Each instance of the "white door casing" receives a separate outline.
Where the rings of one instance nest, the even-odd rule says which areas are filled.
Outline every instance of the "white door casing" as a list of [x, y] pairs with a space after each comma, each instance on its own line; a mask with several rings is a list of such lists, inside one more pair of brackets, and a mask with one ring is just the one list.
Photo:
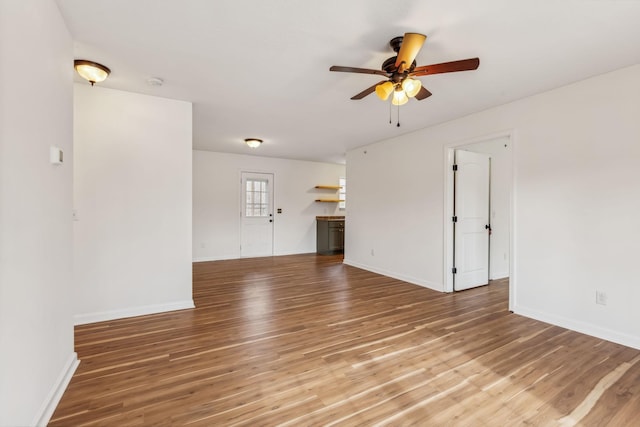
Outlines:
[[273, 186], [274, 176], [270, 173], [241, 172], [241, 230], [240, 257], [257, 257], [273, 255], [273, 205], [274, 195]]
[[490, 196], [490, 156], [483, 153], [476, 153], [463, 150], [455, 150], [455, 163], [457, 167], [454, 180], [454, 215], [456, 219], [454, 226], [454, 265], [456, 272], [454, 276], [454, 290], [458, 291], [488, 284], [489, 276], [489, 216], [490, 208], [489, 204]]

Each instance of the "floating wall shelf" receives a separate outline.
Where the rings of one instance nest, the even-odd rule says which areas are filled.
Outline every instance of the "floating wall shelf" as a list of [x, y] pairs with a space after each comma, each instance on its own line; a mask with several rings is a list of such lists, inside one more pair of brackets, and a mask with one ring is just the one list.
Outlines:
[[342, 186], [324, 185], [319, 185], [315, 186], [316, 189], [320, 189], [335, 190], [339, 190], [341, 187]]
[[[337, 191], [343, 188], [339, 185], [316, 185], [315, 187], [316, 189], [325, 190]], [[336, 199], [317, 199], [314, 201], [318, 202], [329, 203], [337, 203], [344, 202], [344, 200]]]

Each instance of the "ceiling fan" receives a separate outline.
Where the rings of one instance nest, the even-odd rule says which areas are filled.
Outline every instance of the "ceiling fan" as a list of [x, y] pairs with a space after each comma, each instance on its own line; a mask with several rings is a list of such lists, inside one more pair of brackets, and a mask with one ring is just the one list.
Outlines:
[[417, 67], [415, 59], [426, 39], [425, 35], [414, 33], [405, 33], [404, 36], [395, 37], [388, 43], [397, 55], [384, 61], [380, 70], [340, 66], [329, 67], [331, 71], [380, 75], [386, 78], [350, 98], [353, 100], [360, 100], [375, 91], [380, 99], [386, 101], [393, 92], [392, 105], [403, 105], [412, 97], [420, 101], [432, 95], [421, 83], [416, 77], [434, 74], [471, 70], [477, 69], [479, 65], [479, 58], [473, 58], [443, 63], [421, 66]]

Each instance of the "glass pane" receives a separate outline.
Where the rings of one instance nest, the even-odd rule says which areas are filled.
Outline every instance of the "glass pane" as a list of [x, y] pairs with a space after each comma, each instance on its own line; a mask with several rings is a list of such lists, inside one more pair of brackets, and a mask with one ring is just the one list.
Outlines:
[[268, 191], [269, 191], [268, 180], [258, 179], [246, 179], [245, 196], [245, 216], [250, 217], [267, 217], [268, 215], [269, 206]]

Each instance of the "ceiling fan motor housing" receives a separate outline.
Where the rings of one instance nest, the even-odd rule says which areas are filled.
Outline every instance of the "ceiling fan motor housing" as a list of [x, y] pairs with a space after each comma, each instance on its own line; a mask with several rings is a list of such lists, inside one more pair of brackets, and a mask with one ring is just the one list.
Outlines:
[[393, 51], [397, 53], [399, 52], [404, 36], [397, 36], [390, 40], [389, 44]]
[[[416, 67], [417, 63], [414, 59], [410, 67], [407, 67], [404, 71], [404, 73], [397, 73], [399, 67], [396, 67], [397, 55], [396, 56], [389, 58], [383, 62], [381, 69], [386, 72], [393, 75], [391, 76], [391, 80], [397, 83], [401, 82], [408, 73], [412, 71]], [[397, 36], [390, 40], [389, 44], [392, 49], [396, 54], [400, 51], [404, 37], [405, 36]]]
[[397, 75], [407, 74], [413, 70], [416, 66], [417, 64], [415, 60], [412, 63], [410, 67], [406, 69], [404, 73], [396, 73], [397, 69], [395, 65], [397, 57], [398, 56], [394, 56], [384, 61], [381, 67], [382, 70], [390, 74], [399, 74]]

